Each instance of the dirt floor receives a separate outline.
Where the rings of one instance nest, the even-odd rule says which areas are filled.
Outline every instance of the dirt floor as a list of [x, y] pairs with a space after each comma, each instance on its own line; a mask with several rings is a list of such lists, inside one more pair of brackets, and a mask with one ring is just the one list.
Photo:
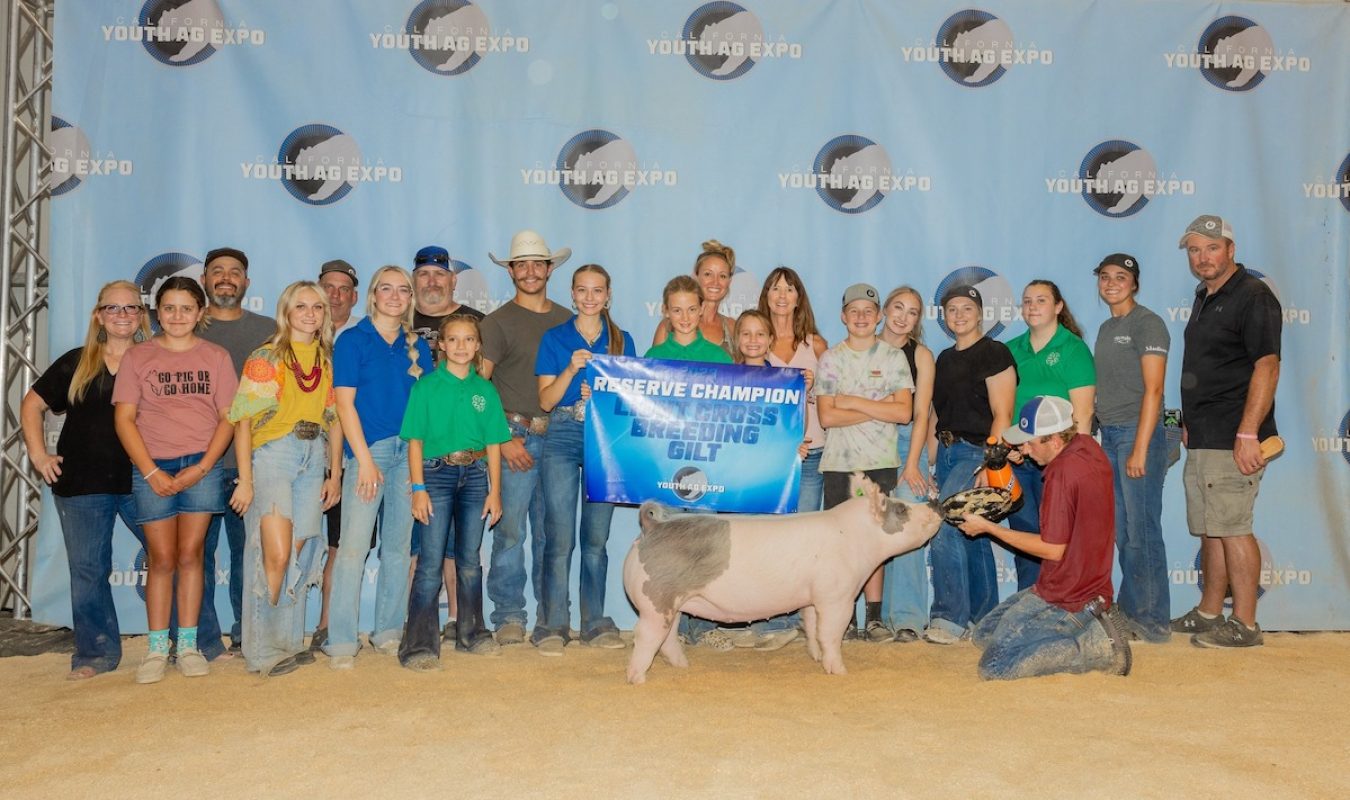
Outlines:
[[1182, 636], [1163, 646], [1135, 645], [1135, 670], [1129, 677], [1057, 676], [1006, 683], [982, 683], [975, 677], [976, 650], [970, 645], [846, 643], [847, 676], [827, 677], [808, 658], [801, 640], [775, 653], [690, 651], [690, 669], [677, 671], [658, 659], [643, 687], [623, 683], [627, 652], [570, 647], [560, 659], [543, 658], [529, 645], [506, 648], [498, 658], [446, 654], [442, 673], [418, 674], [399, 668], [396, 659], [363, 651], [353, 672], [333, 672], [325, 660], [271, 681], [246, 674], [241, 659], [214, 664], [212, 676], [188, 681], [173, 671], [157, 686], [135, 686], [131, 673], [145, 650], [145, 638], [128, 640], [123, 669], [82, 683], [67, 683], [68, 655], [0, 658], [0, 792], [7, 798], [219, 796], [223, 797], [652, 797], [1177, 798], [1344, 798], [1350, 790], [1346, 737], [1350, 711], [1350, 634], [1267, 634], [1265, 648], [1236, 652], [1193, 649]]

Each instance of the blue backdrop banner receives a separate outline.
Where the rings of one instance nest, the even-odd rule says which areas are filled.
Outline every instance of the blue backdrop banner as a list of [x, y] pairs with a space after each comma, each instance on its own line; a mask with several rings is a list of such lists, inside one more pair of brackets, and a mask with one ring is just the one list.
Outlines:
[[[734, 246], [736, 264], [720, 311], [732, 317], [756, 305], [765, 276], [782, 264], [802, 275], [822, 336], [833, 345], [844, 335], [836, 306], [846, 285], [866, 280], [882, 293], [906, 283], [926, 297], [924, 335], [935, 355], [953, 343], [935, 301], [957, 282], [982, 291], [987, 334], [1004, 342], [1024, 332], [1019, 297], [1032, 278], [1055, 280], [1091, 344], [1108, 312], [1091, 271], [1107, 253], [1131, 253], [1142, 267], [1138, 300], [1164, 319], [1174, 343], [1166, 374], [1166, 406], [1179, 406], [1183, 336], [1196, 283], [1176, 240], [1197, 214], [1221, 214], [1234, 228], [1238, 259], [1272, 287], [1285, 312], [1277, 420], [1288, 450], [1265, 474], [1253, 521], [1261, 555], [1260, 625], [1268, 629], [1350, 629], [1350, 155], [1350, 4], [1197, 0], [665, 0], [61, 0], [56, 6], [52, 116], [50, 346], [53, 358], [81, 342], [99, 285], [117, 278], [137, 281], [148, 301], [168, 275], [201, 276], [204, 253], [225, 244], [247, 251], [251, 266], [244, 306], [271, 315], [282, 288], [338, 257], [357, 267], [360, 315], [373, 271], [437, 243], [452, 253], [457, 301], [489, 313], [513, 298], [511, 276], [487, 257], [505, 253], [513, 232], [529, 227], [577, 256], [553, 274], [548, 295], [565, 307], [571, 270], [583, 263], [603, 264], [612, 277], [613, 320], [643, 345], [661, 320], [661, 289], [674, 274], [689, 274], [704, 239]], [[1174, 616], [1196, 605], [1201, 586], [1199, 542], [1187, 529], [1180, 467], [1167, 474], [1162, 521]], [[49, 504], [42, 516], [32, 575], [35, 620], [68, 623], [70, 595], [61, 529]], [[112, 582], [124, 632], [143, 629], [144, 554], [134, 536], [118, 528]], [[608, 552], [618, 559], [639, 533], [634, 509], [614, 513]], [[1011, 554], [998, 547], [1001, 593], [1015, 592]], [[618, 598], [607, 609], [622, 628], [632, 626], [633, 612]], [[362, 608], [368, 621], [376, 566], [373, 555]], [[757, 448], [752, 470], [737, 460], [737, 479], [771, 461]], [[623, 598], [620, 570], [610, 569], [609, 597]], [[229, 579], [223, 543], [217, 584]]]
[[635, 504], [650, 499], [689, 508], [756, 513], [785, 513], [797, 510], [801, 460], [797, 453], [804, 436], [805, 382], [801, 369], [737, 366], [596, 355], [588, 366], [592, 388], [585, 429], [585, 476], [588, 500]]

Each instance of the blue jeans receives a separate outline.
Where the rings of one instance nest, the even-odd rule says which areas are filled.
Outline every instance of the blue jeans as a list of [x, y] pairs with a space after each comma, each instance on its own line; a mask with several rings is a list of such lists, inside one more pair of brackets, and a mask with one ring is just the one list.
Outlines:
[[[616, 625], [604, 612], [608, 561], [607, 546], [614, 505], [607, 503], [586, 501], [581, 495], [584, 446], [584, 424], [573, 418], [570, 411], [554, 410], [551, 417], [540, 469], [546, 503], [543, 587], [543, 620], [537, 623], [531, 639], [537, 642], [548, 636], [567, 636], [570, 619], [569, 581], [572, 555], [579, 538], [581, 554], [579, 592], [581, 640], [587, 641], [604, 632], [617, 631]], [[577, 510], [579, 498], [581, 506], [580, 525], [578, 529]]]
[[[885, 563], [882, 605], [882, 621], [893, 630], [910, 630], [918, 634], [924, 629], [928, 616], [928, 574], [926, 545], [892, 558]], [[907, 460], [911, 441], [911, 425], [899, 425], [898, 449], [902, 462], [899, 472], [903, 474], [903, 462]], [[911, 503], [926, 503], [929, 498], [916, 496], [901, 477], [891, 496]], [[926, 476], [928, 472], [926, 452], [921, 458], [918, 469]]]
[[1125, 467], [1133, 446], [1137, 425], [1101, 426], [1102, 444], [1114, 473], [1115, 520], [1116, 542], [1122, 575], [1117, 594], [1117, 601], [1125, 615], [1139, 627], [1138, 633], [1146, 640], [1156, 642], [1169, 640], [1170, 594], [1166, 555], [1161, 522], [1163, 485], [1167, 468], [1167, 443], [1163, 425], [1159, 421], [1149, 442], [1145, 463], [1146, 475], [1141, 478], [1128, 478]]
[[[931, 607], [929, 625], [959, 636], [993, 609], [997, 602], [997, 586], [992, 548], [987, 537], [969, 538], [953, 526], [943, 523], [929, 544], [929, 557], [932, 573], [933, 602]], [[950, 446], [938, 445], [936, 476], [940, 497], [944, 499], [974, 485], [974, 471], [983, 464], [983, 448], [957, 440]]]
[[[414, 523], [426, 554], [445, 552], [447, 539], [453, 535], [459, 617], [457, 628], [457, 649], [466, 649], [481, 635], [490, 637], [482, 623], [482, 571], [480, 554], [485, 522], [481, 516], [489, 488], [486, 462], [481, 459], [465, 466], [451, 466], [439, 461], [423, 462], [423, 479], [432, 507], [428, 524]], [[428, 654], [439, 658], [441, 641], [439, 596], [442, 584], [442, 560], [431, 557], [418, 558], [411, 588], [406, 626], [399, 653], [400, 662], [406, 665], [413, 657]]]
[[[1043, 489], [1042, 469], [1028, 457], [1024, 457], [1023, 463], [1012, 465], [1014, 477], [1021, 487], [1023, 500], [1019, 509], [1007, 517], [1006, 522], [1010, 529], [1039, 535], [1040, 531], [1039, 510]], [[1031, 587], [1036, 581], [1039, 575], [1041, 560], [1023, 553], [1013, 548], [1008, 548], [1013, 553], [1017, 579], [1017, 590], [1021, 591]]]
[[[241, 629], [243, 586], [243, 562], [246, 536], [244, 519], [229, 508], [228, 501], [234, 490], [238, 477], [238, 470], [234, 468], [223, 468], [223, 487], [224, 513], [213, 515], [207, 533], [207, 544], [214, 546], [218, 541], [218, 536], [223, 520], [230, 560], [228, 591], [230, 603], [234, 616], [234, 622], [230, 630], [231, 641], [235, 643], [241, 642]], [[214, 600], [214, 575], [207, 589]], [[214, 567], [214, 548], [210, 557]]]
[[[409, 585], [410, 543], [413, 523], [408, 482], [407, 444], [396, 435], [369, 444], [371, 456], [384, 477], [371, 502], [366, 502], [357, 496], [358, 464], [353, 456], [344, 460], [341, 536], [333, 572], [330, 605], [329, 639], [324, 651], [330, 656], [352, 656], [356, 654], [361, 591], [370, 535], [378, 517], [381, 532], [374, 626], [370, 641], [377, 646], [400, 640], [406, 617]], [[442, 565], [439, 559], [430, 559], [438, 571]]]
[[809, 450], [800, 468], [800, 486], [798, 508], [799, 513], [818, 511], [822, 509], [824, 479], [819, 467], [824, 448]]
[[[253, 452], [253, 476], [255, 491], [253, 501], [242, 520], [246, 530], [244, 561], [242, 647], [247, 670], [265, 674], [280, 661], [303, 650], [306, 603], [310, 588], [318, 584], [322, 574], [322, 553], [326, 551], [326, 540], [322, 534], [322, 505], [320, 497], [327, 460], [327, 437], [305, 440], [289, 435], [266, 443]], [[272, 513], [292, 521], [292, 538], [287, 567], [275, 605], [271, 600], [271, 593], [264, 567], [261, 531], [262, 518]]]
[[1071, 612], [1046, 602], [1030, 590], [1023, 590], [1011, 596], [992, 611], [975, 627], [972, 637], [974, 644], [984, 651], [979, 662], [979, 676], [985, 680], [1007, 680], [1060, 673], [1080, 673], [1106, 669], [1112, 664], [1112, 648], [1106, 632], [1089, 610]]
[[543, 582], [545, 507], [540, 471], [544, 447], [544, 437], [530, 433], [513, 422], [510, 426], [512, 436], [523, 437], [524, 447], [534, 461], [534, 468], [521, 472], [514, 471], [503, 460], [501, 480], [502, 517], [493, 530], [491, 554], [486, 589], [493, 606], [490, 620], [493, 627], [498, 628], [509, 622], [525, 625], [526, 619], [524, 590], [526, 581], [524, 550], [527, 522], [530, 533], [532, 560], [530, 580], [536, 599], [536, 622], [543, 620]]
[[71, 659], [71, 670], [89, 666], [97, 673], [112, 671], [118, 667], [122, 653], [119, 624], [109, 581], [111, 571], [112, 543], [115, 519], [120, 516], [127, 528], [139, 534], [139, 529], [134, 520], [135, 511], [133, 495], [93, 494], [69, 497], [53, 496], [66, 547], [70, 577], [72, 624], [75, 640], [75, 651]]

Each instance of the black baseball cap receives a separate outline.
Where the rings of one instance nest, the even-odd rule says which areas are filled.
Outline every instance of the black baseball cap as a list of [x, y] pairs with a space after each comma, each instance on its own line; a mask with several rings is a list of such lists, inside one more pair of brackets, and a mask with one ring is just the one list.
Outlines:
[[325, 274], [332, 272], [337, 272], [347, 275], [352, 281], [354, 287], [359, 286], [359, 281], [356, 270], [347, 261], [340, 259], [336, 259], [325, 262], [321, 267], [319, 273], [320, 278]]
[[247, 272], [249, 265], [248, 257], [243, 251], [232, 247], [220, 247], [208, 251], [203, 261], [203, 267], [207, 266], [215, 259], [221, 257], [231, 257], [237, 259]]

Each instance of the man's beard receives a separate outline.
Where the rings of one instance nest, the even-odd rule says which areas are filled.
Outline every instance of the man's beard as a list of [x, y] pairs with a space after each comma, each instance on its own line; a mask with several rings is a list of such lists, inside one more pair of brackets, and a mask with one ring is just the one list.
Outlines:
[[208, 298], [211, 304], [219, 308], [232, 310], [240, 306], [241, 299], [240, 295], [225, 296], [208, 293]]

